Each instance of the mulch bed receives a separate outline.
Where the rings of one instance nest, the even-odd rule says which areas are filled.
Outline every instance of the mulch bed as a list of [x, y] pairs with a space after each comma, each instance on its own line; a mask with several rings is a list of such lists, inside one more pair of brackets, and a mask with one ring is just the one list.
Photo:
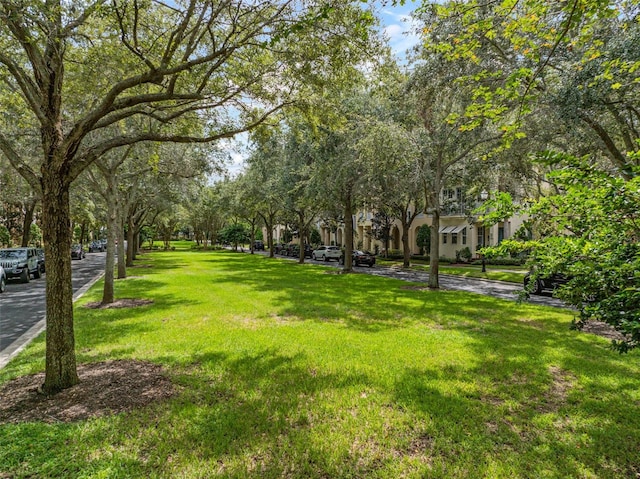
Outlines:
[[0, 423], [21, 423], [25, 422], [66, 423], [131, 411], [169, 398], [176, 394], [177, 390], [164, 372], [162, 366], [147, 362], [131, 360], [118, 360], [104, 362], [78, 365], [78, 372], [80, 383], [53, 396], [46, 396], [38, 392], [44, 381], [44, 373], [20, 377], [6, 383], [0, 390]]

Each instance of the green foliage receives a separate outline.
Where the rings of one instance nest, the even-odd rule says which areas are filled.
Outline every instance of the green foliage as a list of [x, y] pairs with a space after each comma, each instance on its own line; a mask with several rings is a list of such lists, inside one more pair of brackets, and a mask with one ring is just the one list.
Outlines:
[[314, 227], [310, 229], [310, 244], [315, 245], [320, 245], [322, 240], [321, 235], [318, 229]]
[[0, 225], [0, 245], [8, 247], [11, 246], [11, 240], [9, 231], [7, 227], [3, 225]]
[[417, 245], [420, 249], [421, 252], [429, 251], [430, 244], [431, 238], [431, 227], [427, 225], [421, 225], [418, 229], [416, 241]]
[[545, 227], [545, 235], [533, 241], [505, 241], [499, 247], [485, 249], [489, 256], [529, 253], [528, 263], [535, 267], [532, 278], [561, 274], [569, 278], [568, 283], [557, 290], [556, 295], [578, 310], [579, 316], [576, 327], [583, 327], [591, 319], [607, 322], [624, 335], [624, 340], [615, 342], [614, 347], [623, 353], [640, 345], [640, 230], [640, 171], [636, 169], [633, 177], [627, 179], [602, 168], [586, 158], [578, 158], [565, 154], [548, 152], [540, 155], [541, 160], [556, 167], [550, 177], [556, 184], [560, 193], [545, 197], [530, 204], [525, 211]]
[[460, 261], [468, 262], [472, 259], [472, 254], [470, 249], [468, 246], [466, 247], [456, 251], [456, 262], [462, 262]]
[[40, 228], [36, 223], [32, 223], [30, 227], [30, 242], [35, 245], [40, 246], [42, 241], [42, 232]]
[[243, 244], [247, 243], [250, 239], [250, 232], [244, 224], [231, 224], [222, 229], [219, 234], [219, 240], [224, 243], [227, 243], [235, 245]]
[[[0, 423], [0, 469], [6, 477], [54, 477], [199, 478], [220, 476], [251, 479], [360, 478], [563, 478], [586, 477], [616, 479], [635, 477], [640, 437], [636, 402], [640, 388], [640, 350], [625, 359], [606, 349], [606, 339], [570, 330], [572, 312], [558, 308], [544, 308], [455, 291], [437, 291], [408, 287], [406, 282], [363, 274], [353, 275], [325, 274], [330, 268], [225, 252], [189, 251], [176, 241], [176, 251], [148, 253], [135, 275], [116, 283], [117, 297], [150, 299], [154, 303], [138, 308], [87, 309], [86, 304], [100, 299], [100, 283], [77, 303], [75, 335], [81, 364], [132, 359], [161, 365], [176, 387], [176, 396], [143, 408], [70, 423], [45, 419], [26, 423]], [[0, 371], [2, 387], [13, 378], [41, 372], [46, 343], [40, 338]]]

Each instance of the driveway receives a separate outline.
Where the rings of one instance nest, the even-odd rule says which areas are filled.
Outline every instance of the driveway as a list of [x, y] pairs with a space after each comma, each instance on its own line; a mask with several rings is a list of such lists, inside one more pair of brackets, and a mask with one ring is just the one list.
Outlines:
[[[45, 322], [46, 304], [45, 297], [46, 275], [37, 280], [32, 280], [28, 283], [8, 281], [5, 293], [0, 294], [0, 368], [4, 367], [12, 357], [25, 347], [33, 338], [45, 329]], [[87, 255], [84, 260], [72, 260], [72, 285], [74, 293], [74, 299], [80, 295], [104, 273], [104, 266], [106, 253], [92, 253]]]

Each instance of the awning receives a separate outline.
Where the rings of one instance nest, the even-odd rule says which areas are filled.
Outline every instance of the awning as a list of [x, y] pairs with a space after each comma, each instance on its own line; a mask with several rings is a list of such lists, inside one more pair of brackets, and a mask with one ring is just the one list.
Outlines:
[[458, 233], [464, 229], [466, 228], [466, 224], [461, 226], [448, 226], [440, 227], [439, 229], [439, 233], [443, 234], [454, 233]]

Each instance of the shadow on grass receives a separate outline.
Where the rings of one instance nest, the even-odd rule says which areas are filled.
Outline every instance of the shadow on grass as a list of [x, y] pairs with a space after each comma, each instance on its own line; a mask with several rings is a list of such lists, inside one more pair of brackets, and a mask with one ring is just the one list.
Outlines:
[[[353, 460], [336, 465], [330, 464], [322, 444], [317, 444], [313, 430], [331, 417], [322, 417], [315, 404], [317, 397], [327, 391], [346, 389], [370, 382], [366, 376], [357, 374], [316, 374], [308, 368], [302, 355], [284, 356], [273, 350], [263, 350], [256, 354], [236, 357], [221, 353], [211, 353], [195, 356], [191, 365], [173, 371], [173, 381], [184, 388], [182, 394], [168, 403], [111, 419], [107, 425], [102, 419], [74, 425], [24, 424], [0, 427], [0, 464], [7, 464], [8, 456], [17, 462], [27, 476], [31, 470], [58, 477], [99, 476], [108, 472], [110, 476], [143, 477], [289, 477], [337, 477], [350, 472], [357, 474], [360, 466]], [[34, 436], [39, 438], [37, 446], [29, 448], [28, 444]]]
[[[339, 323], [371, 340], [372, 355], [386, 353], [372, 348], [380, 336], [389, 337], [403, 329], [440, 334], [444, 344], [450, 331], [457, 336], [460, 355], [434, 347], [430, 364], [398, 364], [388, 385], [366, 364], [367, 356], [337, 372], [311, 366], [313, 359], [300, 352], [287, 356], [270, 347], [249, 353], [218, 351], [192, 355], [187, 366], [172, 356], [155, 358], [165, 364], [173, 364], [173, 380], [184, 388], [181, 395], [169, 403], [105, 421], [98, 420], [76, 425], [24, 425], [0, 428], [0, 464], [20, 464], [24, 475], [93, 476], [162, 477], [396, 477], [407, 472], [415, 477], [635, 477], [640, 440], [637, 353], [622, 357], [607, 349], [607, 342], [568, 330], [568, 313], [549, 308], [538, 308], [466, 293], [406, 290], [402, 281], [363, 275], [326, 274], [335, 269], [221, 252], [208, 259], [214, 284], [268, 293], [280, 317], [292, 322]], [[146, 333], [151, 325], [136, 321], [136, 310], [126, 317], [82, 317], [84, 331], [96, 327], [82, 342], [89, 345], [118, 340], [121, 326], [125, 337]], [[156, 306], [181, 304], [175, 297], [156, 297]], [[374, 416], [390, 418], [380, 429], [369, 429]], [[31, 448], [33, 437], [43, 438]]]

